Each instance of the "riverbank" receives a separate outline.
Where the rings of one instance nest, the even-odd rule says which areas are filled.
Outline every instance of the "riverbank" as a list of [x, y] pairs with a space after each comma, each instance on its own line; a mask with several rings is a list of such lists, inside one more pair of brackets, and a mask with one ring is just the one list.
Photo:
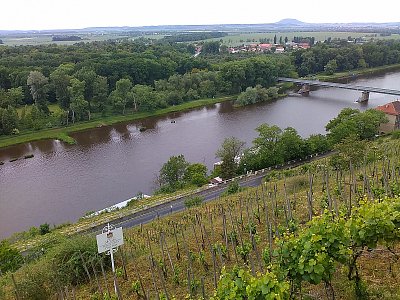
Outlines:
[[[69, 144], [74, 144], [75, 140], [69, 135], [72, 133], [99, 127], [112, 125], [118, 123], [144, 119], [150, 117], [159, 116], [174, 112], [184, 111], [204, 106], [226, 101], [234, 100], [237, 95], [230, 96], [208, 99], [201, 99], [162, 109], [151, 112], [146, 112], [132, 113], [125, 115], [120, 115], [101, 117], [65, 127], [46, 129], [38, 131], [29, 131], [23, 132], [17, 135], [0, 137], [0, 148], [4, 148], [10, 146], [39, 140], [52, 139], [56, 139]], [[370, 75], [400, 70], [400, 64], [362, 69], [337, 73], [330, 75], [319, 74], [315, 77], [322, 81], [332, 81], [349, 79], [353, 79], [358, 76]], [[290, 85], [280, 87], [281, 92], [285, 92], [286, 90], [290, 89]]]
[[31, 131], [12, 136], [0, 137], [0, 148], [8, 147], [13, 145], [47, 139], [55, 139], [60, 140], [69, 144], [74, 144], [75, 141], [69, 134], [76, 132], [98, 127], [107, 126], [123, 122], [138, 120], [150, 117], [159, 116], [174, 112], [184, 111], [217, 103], [233, 100], [236, 96], [225, 96], [227, 97], [222, 97], [206, 99], [202, 99], [189, 102], [150, 112], [142, 112], [123, 115], [111, 116], [80, 123], [66, 127], [58, 128], [54, 128], [37, 131]]
[[315, 77], [320, 80], [323, 81], [331, 81], [338, 80], [353, 79], [356, 77], [360, 76], [373, 75], [388, 72], [400, 70], [400, 64], [397, 64], [393, 65], [389, 65], [376, 67], [372, 68], [358, 69], [350, 71], [342, 72], [338, 72], [332, 75], [317, 74]]

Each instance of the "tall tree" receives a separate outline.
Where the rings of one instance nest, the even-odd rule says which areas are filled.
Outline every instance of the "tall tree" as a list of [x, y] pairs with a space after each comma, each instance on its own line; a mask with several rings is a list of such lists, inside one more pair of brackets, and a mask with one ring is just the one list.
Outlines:
[[0, 108], [0, 134], [8, 135], [12, 134], [14, 129], [15, 130], [18, 126], [18, 115], [14, 107], [9, 106], [7, 109]]
[[380, 124], [388, 121], [384, 113], [373, 109], [366, 110], [365, 112], [361, 112], [357, 109], [345, 108], [339, 113], [337, 117], [329, 121], [327, 125], [326, 124], [326, 129], [328, 132], [327, 136], [332, 146], [342, 141], [343, 139], [352, 135], [356, 135], [360, 139], [369, 139], [375, 136], [378, 132]]
[[37, 107], [43, 112], [47, 114], [49, 113], [49, 110], [47, 104], [47, 94], [48, 82], [48, 78], [44, 76], [41, 72], [37, 71], [31, 71], [27, 79], [27, 84], [30, 88], [30, 91], [34, 102]]
[[72, 76], [71, 76], [74, 70], [74, 64], [62, 64], [50, 74], [50, 80], [53, 86], [56, 96], [57, 101], [60, 107], [65, 110], [68, 110], [70, 106], [70, 97], [68, 89]]
[[221, 174], [222, 178], [227, 179], [233, 178], [237, 173], [238, 164], [240, 159], [240, 154], [241, 154], [245, 144], [245, 142], [241, 141], [235, 137], [229, 137], [224, 140], [221, 146], [216, 153], [216, 157], [218, 157], [222, 160], [221, 169]]
[[157, 108], [157, 92], [156, 94], [151, 86], [141, 85], [135, 85], [132, 89], [133, 94], [132, 95], [132, 102], [134, 110], [136, 111], [140, 110], [141, 111], [151, 111]]
[[186, 169], [184, 177], [184, 180], [189, 183], [201, 186], [206, 183], [207, 183], [207, 167], [203, 164], [197, 163], [193, 163], [195, 164], [190, 164]]
[[190, 165], [185, 159], [184, 155], [179, 155], [177, 156], [171, 156], [167, 162], [163, 165], [160, 171], [160, 182], [161, 186], [167, 186], [171, 191], [176, 189], [182, 186], [187, 167]]
[[71, 99], [70, 108], [72, 112], [72, 120], [74, 123], [76, 119], [81, 120], [85, 117], [84, 116], [88, 109], [88, 102], [85, 100], [84, 95], [85, 82], [79, 80], [75, 78], [72, 78], [70, 84], [71, 82], [71, 86], [67, 88], [71, 96]]
[[11, 88], [7, 90], [0, 89], [0, 107], [5, 108], [9, 107], [7, 106], [17, 107], [21, 105], [23, 101], [23, 96], [24, 98], [22, 87], [17, 87], [19, 88]]
[[125, 114], [125, 112], [126, 106], [129, 101], [132, 101], [133, 96], [132, 91], [132, 82], [128, 79], [121, 79], [117, 81], [116, 85], [116, 89], [111, 93], [109, 97], [114, 108], [114, 109], [119, 111]]
[[87, 67], [83, 67], [74, 74], [75, 77], [80, 80], [85, 82], [84, 99], [89, 102], [88, 103], [89, 111], [93, 111], [91, 109], [91, 103], [94, 96], [95, 91], [94, 89], [94, 85], [98, 75], [96, 73], [93, 69]]
[[106, 107], [108, 92], [108, 87], [107, 78], [102, 76], [97, 76], [93, 84], [93, 96], [92, 103], [91, 101], [92, 106], [91, 108], [95, 111], [101, 112], [103, 115], [105, 112]]

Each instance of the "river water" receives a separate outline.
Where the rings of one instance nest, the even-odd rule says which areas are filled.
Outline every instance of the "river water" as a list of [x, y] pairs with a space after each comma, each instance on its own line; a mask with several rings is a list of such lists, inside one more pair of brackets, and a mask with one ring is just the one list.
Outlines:
[[[313, 90], [309, 97], [287, 97], [271, 103], [265, 103], [239, 108], [233, 108], [232, 104], [227, 102], [179, 113], [173, 113], [165, 116], [84, 131], [72, 135], [77, 141], [77, 145], [67, 145], [59, 141], [49, 140], [28, 143], [0, 149], [0, 160], [6, 163], [0, 167], [0, 239], [33, 226], [37, 226], [43, 223], [56, 224], [75, 221], [89, 211], [96, 211], [135, 196], [139, 191], [151, 195], [155, 187], [154, 180], [162, 165], [173, 155], [183, 154], [188, 161], [205, 163], [210, 169], [216, 160], [215, 153], [225, 137], [234, 136], [246, 142], [246, 146], [251, 146], [251, 142], [256, 136], [255, 128], [262, 123], [276, 124], [282, 128], [292, 126], [304, 137], [317, 133], [325, 133], [324, 125], [346, 107], [357, 108], [363, 110], [395, 100], [395, 96], [379, 94], [370, 94], [370, 102], [361, 104], [353, 102], [360, 96], [360, 92], [331, 88]], [[360, 79], [352, 82], [361, 85], [400, 90], [400, 71], [383, 75]], [[34, 158], [8, 162], [13, 158], [33, 153]], [[143, 125], [148, 129], [142, 132], [138, 129]]]

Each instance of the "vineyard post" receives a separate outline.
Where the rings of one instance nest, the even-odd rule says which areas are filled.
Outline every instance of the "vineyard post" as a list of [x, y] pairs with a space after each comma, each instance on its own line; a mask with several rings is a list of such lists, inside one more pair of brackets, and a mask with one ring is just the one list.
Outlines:
[[158, 300], [160, 299], [159, 296], [159, 294], [157, 286], [155, 281], [155, 277], [153, 268], [154, 264], [154, 260], [151, 256], [147, 257], [149, 258], [150, 265], [150, 269], [152, 277], [152, 281], [155, 292]]
[[307, 193], [308, 204], [309, 212], [309, 220], [312, 220], [313, 216], [313, 184], [314, 174], [311, 173], [309, 169], [309, 190]]
[[101, 257], [100, 260], [100, 264], [102, 272], [104, 283], [106, 287], [107, 291], [107, 294], [110, 299], [111, 295], [107, 282], [106, 275], [106, 273], [105, 272], [103, 263]]
[[91, 265], [95, 278], [95, 280], [97, 284], [99, 293], [102, 295], [103, 295], [103, 293], [100, 282], [99, 282], [95, 268], [94, 263], [93, 265], [93, 260], [94, 259], [90, 260]]
[[15, 274], [11, 273], [11, 276], [14, 287], [15, 288], [15, 292], [16, 300], [19, 300], [20, 299], [17, 285], [15, 279], [14, 275]]

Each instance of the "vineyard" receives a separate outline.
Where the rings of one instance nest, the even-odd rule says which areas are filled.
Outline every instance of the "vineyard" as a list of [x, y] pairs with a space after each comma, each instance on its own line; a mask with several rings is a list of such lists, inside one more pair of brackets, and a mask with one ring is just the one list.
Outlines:
[[[270, 172], [262, 185], [256, 188], [248, 188], [206, 204], [195, 203], [184, 211], [139, 227], [124, 230], [125, 243], [115, 254], [117, 268], [114, 276], [110, 270], [109, 256], [97, 255], [95, 238], [86, 236], [69, 239], [60, 237], [52, 247], [42, 246], [42, 255], [13, 273], [8, 273], [0, 278], [0, 299], [228, 299], [400, 299], [400, 289], [397, 284], [400, 279], [399, 245], [400, 235], [400, 141], [385, 139], [378, 142], [369, 142], [361, 159], [355, 160], [343, 153], [287, 170]], [[114, 292], [114, 280], [118, 286]]]

